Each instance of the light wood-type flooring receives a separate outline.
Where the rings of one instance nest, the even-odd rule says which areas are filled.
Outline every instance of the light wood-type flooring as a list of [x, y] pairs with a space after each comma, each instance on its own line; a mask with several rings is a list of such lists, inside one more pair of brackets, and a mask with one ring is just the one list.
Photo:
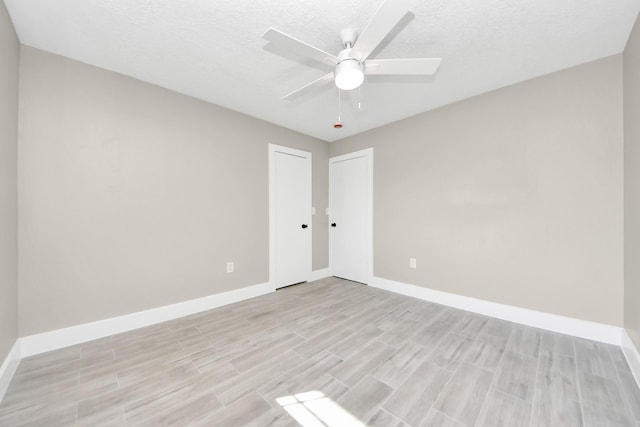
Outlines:
[[640, 426], [640, 393], [620, 348], [507, 322], [395, 294], [333, 277], [280, 290], [271, 294], [169, 322], [32, 357], [22, 361], [0, 407], [0, 426], [163, 426], [372, 426]]

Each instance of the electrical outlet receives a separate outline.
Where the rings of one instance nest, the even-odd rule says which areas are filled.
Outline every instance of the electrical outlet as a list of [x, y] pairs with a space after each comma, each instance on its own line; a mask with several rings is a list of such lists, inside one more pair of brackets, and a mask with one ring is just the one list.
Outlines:
[[226, 267], [227, 274], [228, 273], [233, 273], [234, 271], [234, 262], [227, 262]]
[[409, 267], [413, 269], [417, 268], [416, 258], [409, 258]]

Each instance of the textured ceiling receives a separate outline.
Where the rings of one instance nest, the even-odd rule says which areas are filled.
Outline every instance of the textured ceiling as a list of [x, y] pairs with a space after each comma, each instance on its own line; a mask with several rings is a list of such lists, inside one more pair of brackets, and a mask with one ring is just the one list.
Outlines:
[[640, 0], [414, 0], [411, 11], [373, 53], [371, 58], [438, 57], [444, 60], [436, 75], [429, 77], [368, 76], [360, 91], [361, 109], [355, 109], [349, 95], [357, 95], [357, 90], [343, 96], [342, 117], [345, 127], [337, 131], [331, 126], [337, 119], [338, 92], [333, 84], [292, 101], [282, 101], [282, 96], [332, 70], [323, 66], [285, 57], [265, 49], [267, 42], [260, 37], [268, 27], [273, 27], [336, 55], [341, 48], [338, 37], [340, 30], [347, 28], [362, 29], [378, 7], [380, 0], [262, 0], [256, 1], [214, 0], [4, 0], [22, 43], [146, 81], [329, 141], [345, 137], [497, 88], [621, 52], [640, 8]]

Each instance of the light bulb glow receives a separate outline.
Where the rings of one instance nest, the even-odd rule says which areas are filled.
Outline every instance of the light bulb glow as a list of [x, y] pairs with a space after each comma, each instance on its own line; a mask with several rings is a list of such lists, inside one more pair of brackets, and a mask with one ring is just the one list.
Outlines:
[[338, 88], [344, 90], [351, 90], [360, 86], [364, 80], [364, 75], [361, 64], [355, 59], [351, 58], [342, 61], [337, 65], [335, 73], [335, 83]]

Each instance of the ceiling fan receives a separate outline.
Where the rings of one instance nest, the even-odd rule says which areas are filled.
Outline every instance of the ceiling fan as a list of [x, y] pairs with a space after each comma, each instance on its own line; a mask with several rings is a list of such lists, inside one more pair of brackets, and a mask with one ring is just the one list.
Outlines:
[[324, 51], [273, 28], [269, 28], [262, 37], [281, 49], [308, 59], [312, 59], [326, 65], [334, 66], [335, 70], [284, 96], [283, 99], [289, 100], [309, 90], [321, 87], [333, 81], [340, 90], [351, 90], [359, 87], [364, 81], [364, 75], [431, 75], [436, 72], [441, 62], [441, 58], [371, 59], [367, 59], [374, 50], [409, 11], [407, 0], [385, 0], [360, 34], [351, 29], [341, 30], [340, 37], [343, 49], [336, 55], [331, 54]]

